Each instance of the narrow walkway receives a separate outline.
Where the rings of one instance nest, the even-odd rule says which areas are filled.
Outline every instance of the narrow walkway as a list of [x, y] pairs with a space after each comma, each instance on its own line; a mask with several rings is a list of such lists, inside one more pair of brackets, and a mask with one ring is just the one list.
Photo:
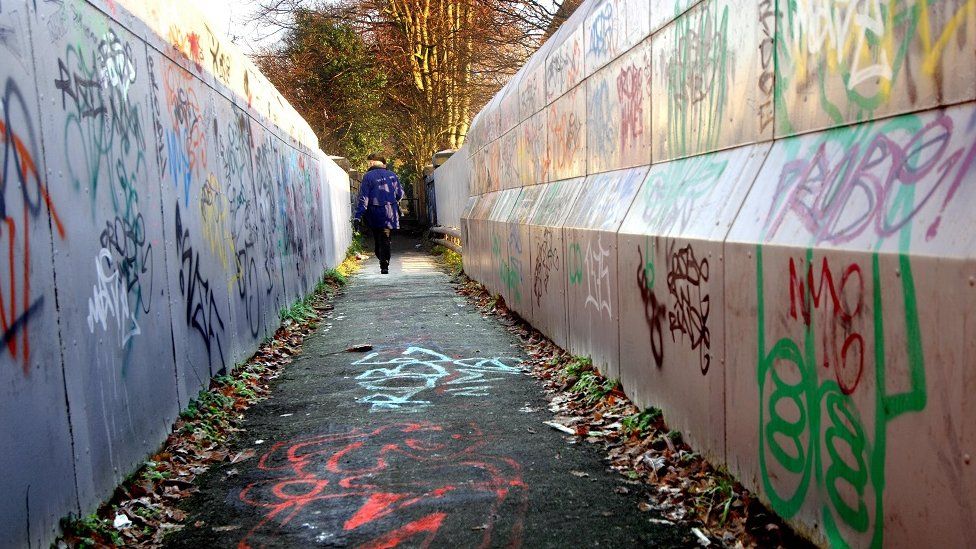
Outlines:
[[[368, 262], [335, 303], [335, 309], [304, 345], [303, 353], [286, 371], [272, 398], [249, 410], [246, 428], [231, 453], [255, 451], [254, 457], [214, 468], [200, 478], [201, 491], [186, 503], [188, 527], [167, 539], [172, 547], [426, 546], [441, 547], [513, 546], [533, 547], [665, 547], [690, 545], [694, 537], [682, 529], [653, 522], [654, 514], [638, 510], [642, 489], [607, 471], [598, 452], [589, 446], [567, 444], [562, 435], [541, 423], [551, 417], [538, 384], [518, 367], [523, 355], [513, 337], [454, 293], [449, 277], [414, 247], [416, 242], [401, 238], [388, 275], [380, 275], [375, 259]], [[344, 350], [363, 343], [373, 345], [372, 351], [355, 353]]]

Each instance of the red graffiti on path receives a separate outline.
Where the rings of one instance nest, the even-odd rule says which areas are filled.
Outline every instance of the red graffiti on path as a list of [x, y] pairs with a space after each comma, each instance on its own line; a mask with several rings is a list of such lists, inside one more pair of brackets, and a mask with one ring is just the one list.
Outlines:
[[[360, 547], [387, 548], [406, 543], [425, 547], [433, 544], [444, 525], [462, 523], [452, 530], [452, 539], [473, 536], [460, 544], [467, 546], [520, 545], [527, 502], [526, 487], [516, 460], [482, 453], [488, 441], [474, 424], [456, 433], [429, 422], [404, 422], [371, 429], [358, 428], [347, 432], [278, 443], [259, 459], [257, 469], [277, 476], [249, 484], [239, 495], [243, 502], [267, 510], [262, 520], [239, 542], [239, 549], [263, 546], [262, 537], [273, 536], [301, 515], [306, 527], [312, 525], [327, 537], [355, 536], [366, 540]], [[506, 540], [495, 539], [495, 532], [507, 529]], [[472, 503], [484, 506], [476, 512], [469, 508]], [[507, 501], [512, 509], [506, 514], [501, 511]], [[458, 512], [447, 511], [458, 505]]]
[[[40, 311], [43, 304], [43, 297], [32, 297], [30, 278], [32, 270], [31, 263], [30, 222], [41, 215], [41, 202], [48, 209], [52, 226], [62, 240], [65, 236], [65, 229], [55, 209], [30, 148], [8, 123], [6, 117], [14, 115], [16, 103], [23, 105], [18, 89], [9, 81], [0, 112], [5, 118], [0, 120], [0, 198], [0, 232], [6, 231], [6, 264], [9, 276], [6, 287], [0, 286], [0, 327], [3, 336], [0, 342], [14, 358], [22, 360], [24, 374], [28, 375], [30, 367], [30, 352], [29, 321], [32, 316]], [[16, 212], [17, 193], [22, 206], [18, 220], [11, 215]], [[16, 258], [18, 251], [22, 256], [21, 262], [22, 270], [18, 274]], [[20, 190], [12, 197], [7, 196], [7, 190]]]

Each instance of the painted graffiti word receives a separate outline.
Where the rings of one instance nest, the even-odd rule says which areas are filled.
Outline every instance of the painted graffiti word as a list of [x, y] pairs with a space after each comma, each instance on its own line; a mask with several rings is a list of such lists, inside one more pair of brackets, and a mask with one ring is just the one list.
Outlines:
[[200, 274], [200, 255], [190, 244], [189, 230], [184, 226], [179, 208], [176, 204], [176, 217], [175, 224], [177, 255], [180, 259], [179, 284], [181, 294], [184, 300], [185, 322], [198, 333], [205, 347], [210, 364], [214, 363], [214, 354], [220, 360], [222, 367], [226, 365], [221, 340], [225, 327], [216, 302], [213, 285]]
[[123, 97], [127, 97], [129, 89], [136, 80], [136, 71], [131, 43], [122, 41], [114, 30], [109, 30], [104, 36], [98, 47], [98, 63], [102, 86], [107, 89], [116, 89]]
[[70, 98], [72, 103], [77, 109], [82, 118], [103, 116], [107, 111], [102, 94], [102, 86], [100, 81], [94, 78], [86, 78], [76, 73], [71, 72], [64, 60], [58, 59], [59, 78], [55, 80], [55, 88], [61, 91], [62, 106], [67, 109], [67, 99]]
[[[790, 36], [801, 41], [795, 45], [812, 55], [823, 55], [835, 60], [843, 60], [845, 66], [848, 62], [847, 88], [852, 89], [861, 83], [874, 78], [881, 78], [890, 81], [893, 74], [887, 51], [883, 45], [886, 32], [885, 21], [891, 9], [888, 0], [875, 0], [856, 2], [838, 2], [806, 5], [806, 9], [797, 10], [789, 20], [791, 28]], [[873, 60], [872, 64], [860, 67], [864, 60]]]
[[[834, 307], [826, 334], [836, 330], [844, 334], [844, 322], [860, 313], [861, 297], [850, 299], [846, 287], [862, 292], [861, 268], [852, 264], [845, 269], [838, 292], [828, 264], [823, 262], [819, 284], [813, 277], [813, 250], [806, 251], [806, 285], [794, 259], [790, 258], [790, 318], [803, 318], [801, 337], [775, 337], [783, 328], [779, 321], [767, 322], [767, 318], [783, 318], [776, 305], [766, 306], [763, 245], [756, 246], [758, 313], [759, 456], [763, 486], [774, 510], [786, 518], [794, 517], [811, 499], [816, 501], [826, 536], [831, 546], [883, 547], [886, 520], [884, 508], [888, 424], [901, 415], [924, 410], [927, 402], [926, 376], [912, 266], [908, 255], [899, 255], [900, 285], [883, 290], [879, 254], [874, 252], [870, 274], [873, 297], [872, 325], [865, 333], [875, 333], [877, 347], [873, 356], [871, 404], [859, 403], [846, 394], [858, 384], [851, 367], [841, 378], [821, 380], [816, 361], [818, 335], [815, 321], [806, 321], [811, 308]], [[886, 316], [882, 308], [884, 294], [903, 304], [905, 314]], [[898, 383], [894, 393], [888, 380], [890, 359], [898, 359]], [[900, 334], [890, 346], [884, 343], [891, 332]]]
[[417, 347], [408, 347], [400, 356], [386, 360], [375, 360], [381, 353], [373, 352], [352, 364], [359, 366], [365, 365], [373, 367], [356, 377], [359, 386], [370, 393], [356, 402], [370, 405], [372, 411], [396, 410], [401, 411], [418, 411], [431, 405], [432, 401], [418, 398], [424, 392], [457, 397], [486, 397], [494, 382], [500, 380], [499, 374], [514, 375], [522, 372], [518, 367], [506, 364], [506, 360], [513, 361], [517, 359], [493, 358], [474, 358], [456, 359], [435, 351]]
[[629, 142], [636, 144], [638, 139], [643, 133], [644, 126], [643, 121], [643, 69], [632, 65], [624, 68], [618, 75], [616, 82], [621, 111], [621, 120], [620, 131], [622, 148], [626, 148]]
[[599, 11], [590, 26], [589, 54], [600, 57], [608, 55], [614, 46], [615, 35], [614, 22], [614, 6], [613, 2], [607, 1]]
[[544, 229], [543, 236], [537, 247], [535, 258], [533, 289], [533, 293], [536, 299], [536, 304], [541, 306], [541, 299], [543, 295], [547, 295], [549, 280], [551, 273], [559, 271], [560, 265], [558, 249], [554, 246], [552, 229], [548, 227]]
[[585, 307], [593, 306], [601, 316], [604, 310], [608, 317], [612, 318], [610, 276], [610, 265], [608, 260], [610, 256], [610, 251], [602, 246], [602, 236], [599, 236], [596, 249], [592, 248], [592, 243], [588, 243], [585, 257], [588, 293], [585, 302]]
[[647, 255], [645, 260], [644, 252], [638, 244], [637, 248], [639, 260], [636, 282], [640, 292], [644, 308], [645, 319], [648, 327], [652, 355], [658, 368], [662, 367], [664, 358], [663, 335], [663, 326], [666, 314], [666, 308], [664, 304], [658, 301], [654, 289], [656, 275], [653, 257], [653, 250], [649, 244], [645, 248]]
[[557, 115], [551, 127], [552, 134], [551, 138], [556, 147], [556, 154], [552, 160], [555, 167], [564, 168], [572, 165], [576, 158], [576, 154], [583, 146], [585, 139], [583, 132], [583, 123], [575, 112], [564, 112]]
[[776, 17], [773, 0], [760, 0], [759, 5], [760, 15], [759, 19], [762, 37], [759, 47], [761, 73], [758, 82], [762, 102], [759, 106], [760, 132], [764, 132], [773, 122], [773, 90], [775, 82], [775, 69], [773, 65], [774, 49], [774, 32]]
[[668, 313], [669, 325], [673, 341], [677, 333], [688, 338], [692, 350], [698, 350], [700, 371], [703, 375], [708, 373], [711, 359], [710, 350], [710, 332], [708, 324], [710, 309], [710, 295], [704, 295], [705, 290], [702, 286], [709, 280], [709, 264], [707, 258], [703, 258], [699, 261], [695, 255], [693, 248], [689, 245], [675, 251], [672, 244], [670, 264], [667, 279], [667, 285], [674, 306]]
[[827, 259], [823, 258], [819, 272], [819, 281], [815, 277], [815, 270], [812, 264], [807, 265], [806, 272], [799, 271], [795, 260], [791, 257], [789, 261], [790, 318], [801, 319], [806, 326], [811, 326], [812, 309], [829, 309], [828, 320], [820, 335], [823, 348], [823, 367], [828, 370], [832, 367], [840, 390], [845, 394], [852, 394], [859, 384], [863, 373], [865, 357], [864, 337], [853, 328], [854, 319], [859, 317], [864, 307], [864, 281], [860, 265], [853, 263], [847, 265], [837, 284]]
[[[930, 240], [937, 235], [943, 212], [966, 177], [976, 165], [976, 144], [968, 139], [961, 148], [949, 148], [955, 126], [953, 118], [941, 113], [923, 126], [917, 117], [912, 116], [895, 119], [884, 126], [890, 131], [879, 131], [871, 135], [857, 134], [845, 129], [828, 133], [809, 158], [798, 158], [783, 165], [775, 196], [787, 197], [773, 203], [767, 217], [767, 232], [773, 236], [791, 213], [818, 242], [847, 243], [867, 232], [884, 240], [910, 224], [918, 213], [931, 207], [938, 208], [938, 213], [926, 228], [925, 239]], [[910, 137], [905, 139], [904, 131], [908, 130]]]
[[581, 75], [580, 60], [580, 45], [578, 39], [570, 39], [551, 54], [547, 61], [546, 73], [547, 85], [546, 92], [549, 100], [555, 99], [564, 91], [573, 87], [578, 81]]
[[103, 247], [95, 259], [95, 264], [97, 281], [93, 289], [93, 295], [88, 300], [88, 310], [87, 323], [90, 331], [93, 335], [97, 324], [104, 331], [108, 329], [108, 320], [114, 316], [116, 328], [120, 335], [120, 346], [124, 347], [132, 337], [142, 333], [135, 315], [131, 314], [125, 285], [114, 263], [111, 252]]
[[203, 229], [203, 235], [211, 253], [216, 257], [224, 269], [228, 268], [230, 258], [236, 257], [233, 240], [227, 233], [226, 227], [228, 222], [227, 200], [222, 191], [219, 181], [211, 174], [201, 189], [200, 204], [200, 218]]
[[675, 22], [671, 47], [661, 51], [658, 63], [665, 79], [668, 105], [668, 140], [666, 144], [669, 154], [684, 155], [706, 148], [712, 148], [718, 144], [724, 124], [729, 95], [729, 83], [733, 77], [734, 60], [730, 45], [729, 7], [712, 2], [701, 4], [699, 10], [679, 18]]
[[211, 45], [209, 52], [211, 59], [212, 71], [222, 82], [226, 84], [230, 82], [231, 60], [230, 55], [226, 52], [221, 50], [220, 43], [208, 26], [205, 23], [205, 28], [209, 36]]
[[202, 70], [203, 54], [200, 37], [197, 33], [193, 32], [187, 33], [173, 24], [169, 30], [169, 40], [170, 44], [177, 53], [184, 58], [192, 62], [198, 72]]
[[512, 296], [516, 303], [521, 303], [522, 263], [521, 257], [522, 251], [521, 233], [518, 229], [518, 225], [513, 224], [510, 230], [508, 245], [509, 255], [508, 260], [500, 262], [500, 279], [502, 283], [512, 294]]
[[40, 140], [32, 124], [28, 105], [15, 82], [8, 78], [4, 87], [0, 109], [0, 184], [0, 240], [6, 243], [4, 268], [0, 270], [0, 280], [4, 281], [0, 288], [0, 343], [13, 359], [22, 361], [23, 374], [29, 374], [31, 353], [29, 328], [30, 320], [44, 308], [44, 295], [37, 295], [31, 291], [32, 255], [31, 237], [35, 223], [43, 223], [44, 207], [49, 212], [51, 227], [62, 241], [65, 237], [65, 229], [53, 203], [36, 161], [40, 152]]
[[688, 227], [694, 218], [694, 212], [717, 186], [728, 168], [729, 160], [716, 159], [711, 155], [701, 155], [663, 164], [652, 171], [648, 177], [648, 183], [642, 193], [642, 217], [649, 230], [660, 232], [671, 229], [682, 230]]
[[167, 66], [165, 70], [164, 88], [167, 106], [170, 110], [170, 119], [171, 129], [166, 129], [166, 140], [171, 177], [176, 188], [183, 190], [185, 203], [189, 203], [189, 193], [193, 179], [202, 179], [203, 170], [207, 163], [206, 128], [196, 91], [192, 84], [192, 77], [171, 66]]
[[114, 264], [120, 275], [120, 280], [124, 285], [125, 291], [134, 296], [136, 309], [146, 313], [150, 312], [153, 295], [153, 276], [152, 272], [153, 260], [153, 249], [151, 244], [146, 241], [145, 228], [142, 214], [136, 214], [134, 223], [119, 217], [107, 222], [99, 237], [100, 244], [112, 254]]
[[616, 127], [611, 106], [609, 84], [603, 80], [598, 83], [588, 107], [588, 114], [592, 123], [587, 126], [589, 132], [587, 146], [590, 152], [601, 157], [609, 155], [613, 152], [615, 144]]
[[728, 45], [728, 6], [722, 7], [720, 14], [711, 5], [707, 5], [698, 17], [684, 17], [688, 21], [679, 24], [676, 29], [675, 40], [676, 48], [672, 58], [663, 60], [663, 65], [666, 69], [668, 90], [673, 96], [673, 104], [679, 107], [679, 112], [705, 100], [716, 90], [724, 90], [728, 79], [730, 67]]

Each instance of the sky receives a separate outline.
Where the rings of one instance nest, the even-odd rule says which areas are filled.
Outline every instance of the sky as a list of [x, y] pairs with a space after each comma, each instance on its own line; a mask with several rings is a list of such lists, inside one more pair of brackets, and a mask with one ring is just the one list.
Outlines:
[[234, 41], [243, 53], [250, 54], [274, 41], [274, 37], [264, 37], [268, 32], [263, 32], [253, 24], [247, 24], [248, 20], [252, 17], [258, 6], [258, 0], [203, 0], [196, 4], [197, 9], [201, 10], [224, 36]]

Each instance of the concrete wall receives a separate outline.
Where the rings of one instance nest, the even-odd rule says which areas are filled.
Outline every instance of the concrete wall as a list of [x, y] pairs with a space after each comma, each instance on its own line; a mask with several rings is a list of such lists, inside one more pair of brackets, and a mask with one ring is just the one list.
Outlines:
[[461, 218], [470, 195], [471, 169], [471, 161], [467, 147], [462, 147], [443, 164], [435, 169], [433, 173], [438, 224], [443, 226], [459, 228], [461, 224]]
[[[508, 299], [532, 297], [521, 313], [562, 347], [591, 356], [605, 374], [620, 378], [627, 393], [640, 405], [662, 407], [669, 423], [714, 463], [725, 465], [793, 525], [821, 544], [842, 547], [974, 546], [973, 466], [976, 420], [967, 395], [976, 385], [974, 318], [976, 294], [976, 241], [971, 237], [976, 184], [976, 2], [961, 0], [933, 3], [760, 0], [592, 0], [585, 3], [475, 119], [469, 137], [472, 198], [463, 216], [466, 270]], [[540, 187], [528, 214], [487, 221], [501, 196]], [[524, 249], [494, 234], [524, 235], [524, 225], [530, 234], [528, 267], [507, 278], [515, 257], [525, 266]], [[516, 174], [504, 164], [515, 157]]]
[[0, 3], [0, 183], [0, 236], [6, 264], [0, 275], [0, 324], [3, 330], [3, 352], [0, 356], [0, 513], [0, 546], [49, 545], [62, 515], [89, 513], [164, 440], [179, 412], [213, 376], [246, 359], [277, 326], [279, 310], [310, 290], [324, 269], [337, 263], [350, 240], [348, 179], [318, 148], [313, 132], [248, 60], [214, 35], [188, 2], [58, 1]]

